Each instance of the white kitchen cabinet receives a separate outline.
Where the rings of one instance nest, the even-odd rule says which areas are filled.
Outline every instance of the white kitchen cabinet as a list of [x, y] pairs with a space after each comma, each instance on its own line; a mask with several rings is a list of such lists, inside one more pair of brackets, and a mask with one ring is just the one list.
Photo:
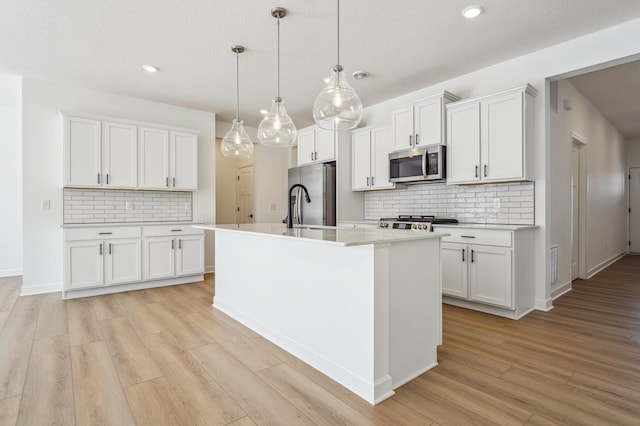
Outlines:
[[534, 108], [533, 99], [538, 91], [527, 85], [483, 97], [469, 99], [447, 105], [447, 143], [448, 147], [447, 168], [448, 172], [447, 183], [452, 184], [530, 180], [533, 170], [531, 144], [527, 144], [533, 130]]
[[193, 190], [197, 189], [197, 183], [198, 139], [196, 134], [191, 133], [170, 131], [170, 142], [169, 146], [170, 150], [169, 158], [170, 164], [169, 170], [171, 179], [171, 188], [178, 190]]
[[65, 274], [64, 287], [69, 290], [83, 288], [100, 286], [104, 285], [104, 265], [103, 252], [104, 242], [101, 240], [92, 240], [88, 241], [79, 241], [67, 242], [65, 245]]
[[135, 126], [121, 123], [104, 121], [67, 115], [63, 117], [64, 123], [64, 145], [65, 159], [64, 163], [65, 177], [65, 186], [78, 187], [92, 187], [135, 188], [137, 183], [137, 140]]
[[320, 129], [314, 126], [298, 132], [298, 166], [320, 162], [332, 161], [336, 159], [335, 132], [330, 130]]
[[139, 187], [151, 189], [170, 189], [169, 176], [169, 130], [145, 127], [138, 127], [139, 150], [138, 175]]
[[393, 149], [393, 141], [391, 128], [388, 126], [378, 126], [380, 127], [365, 128], [354, 131], [352, 135], [352, 190], [354, 191], [396, 188], [394, 184], [389, 181], [389, 162], [388, 155]]
[[512, 227], [508, 229], [487, 229], [444, 226], [433, 225], [435, 232], [448, 232], [449, 236], [443, 237], [441, 246], [443, 302], [511, 318], [519, 318], [532, 310], [535, 303], [534, 285], [530, 260], [533, 237], [533, 229], [529, 227]]
[[413, 103], [402, 105], [392, 110], [392, 126], [393, 132], [394, 150], [398, 150], [414, 148], [420, 146], [425, 146], [445, 143], [445, 131], [446, 127], [445, 116], [445, 107], [448, 103], [458, 101], [460, 98], [446, 91], [441, 93], [425, 98]]
[[160, 225], [143, 227], [143, 280], [150, 280], [197, 274], [202, 274], [204, 270], [204, 236], [203, 231], [186, 226], [173, 226]]

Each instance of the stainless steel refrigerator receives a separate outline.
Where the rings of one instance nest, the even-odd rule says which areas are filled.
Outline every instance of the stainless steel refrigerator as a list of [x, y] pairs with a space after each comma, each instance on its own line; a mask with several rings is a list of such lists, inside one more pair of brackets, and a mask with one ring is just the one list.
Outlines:
[[307, 203], [301, 188], [297, 187], [292, 192], [290, 201], [292, 209], [293, 224], [336, 226], [336, 164], [332, 162], [315, 164], [288, 169], [288, 192], [293, 184], [301, 184], [306, 187], [311, 201]]

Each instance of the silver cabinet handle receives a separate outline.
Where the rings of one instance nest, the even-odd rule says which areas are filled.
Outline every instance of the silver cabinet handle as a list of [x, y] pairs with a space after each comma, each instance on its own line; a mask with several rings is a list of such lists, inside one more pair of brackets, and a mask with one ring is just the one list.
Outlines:
[[474, 263], [475, 259], [474, 261], [474, 250], [471, 250], [471, 263]]
[[415, 136], [415, 146], [418, 146], [419, 144], [419, 134], [416, 133]]
[[183, 240], [179, 239], [178, 242], [179, 242], [178, 247], [179, 249], [183, 248], [181, 246], [181, 241]]
[[315, 160], [314, 159], [313, 156], [314, 158], [314, 154], [312, 151], [311, 153], [311, 161]]
[[174, 176], [172, 180], [173, 180], [172, 184], [173, 182], [173, 187], [177, 186], [176, 185], [176, 179]]
[[182, 229], [171, 229], [171, 232], [181, 232], [184, 230]]
[[108, 186], [109, 182], [109, 175], [107, 172], [106, 177], [106, 183]]
[[478, 171], [479, 167], [477, 164], [475, 167], [475, 177], [477, 178], [479, 177], [478, 175]]
[[462, 250], [462, 262], [465, 262], [466, 258], [465, 260], [465, 251], [467, 250], [463, 249]]
[[169, 187], [169, 177], [166, 177], [166, 186]]
[[462, 238], [472, 238], [472, 239], [476, 238], [475, 236], [465, 235], [461, 235]]
[[110, 256], [112, 253], [112, 245], [110, 242], [108, 246], [109, 247], [108, 252]]
[[99, 232], [99, 235], [112, 235], [112, 232]]
[[99, 248], [99, 255], [102, 255], [103, 253], [103, 245], [104, 244], [100, 243]]
[[484, 167], [484, 177], [487, 177], [488, 175], [487, 168], [487, 164], [485, 164]]
[[97, 183], [100, 184], [101, 182], [101, 175], [99, 172], [97, 175]]
[[368, 177], [366, 178], [367, 182], [366, 185], [369, 186], [370, 186], [370, 185], [369, 181], [370, 183], [370, 178]]
[[413, 139], [412, 141], [413, 135], [409, 135], [409, 145], [412, 146], [413, 146]]
[[371, 179], [371, 186], [374, 186], [375, 184], [375, 177], [372, 176]]
[[174, 250], [174, 241], [172, 238], [171, 243], [171, 249]]

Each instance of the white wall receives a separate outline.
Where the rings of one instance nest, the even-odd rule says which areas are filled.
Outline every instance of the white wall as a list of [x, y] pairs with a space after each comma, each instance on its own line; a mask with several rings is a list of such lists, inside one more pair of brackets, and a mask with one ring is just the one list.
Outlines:
[[21, 275], [23, 270], [22, 255], [22, 183], [21, 102], [21, 76], [0, 75], [0, 198], [2, 205], [0, 209], [0, 277], [7, 276]]
[[[23, 178], [23, 253], [24, 271], [22, 294], [29, 294], [60, 290], [62, 285], [63, 256], [62, 221], [63, 152], [62, 121], [59, 115], [60, 110], [91, 113], [195, 129], [199, 131], [198, 190], [193, 197], [193, 217], [195, 221], [215, 222], [215, 114], [68, 85], [24, 78], [22, 86]], [[209, 269], [213, 267], [214, 259], [213, 238], [206, 237], [205, 266]], [[46, 212], [39, 209], [41, 200], [51, 200], [51, 210]]]
[[640, 138], [636, 139], [628, 140], [626, 144], [626, 167], [640, 167]]
[[371, 106], [365, 109], [363, 125], [382, 125], [391, 123], [391, 108], [396, 105], [417, 100], [423, 97], [446, 90], [464, 98], [481, 95], [527, 83], [539, 90], [535, 103], [535, 111], [536, 121], [532, 143], [535, 147], [535, 213], [537, 229], [535, 234], [534, 265], [536, 289], [536, 308], [545, 310], [551, 307], [548, 267], [548, 254], [550, 243], [550, 224], [561, 217], [551, 204], [551, 200], [547, 198], [550, 189], [554, 183], [549, 181], [551, 165], [550, 160], [549, 112], [547, 106], [548, 78], [565, 74], [577, 70], [635, 55], [640, 54], [640, 45], [628, 42], [640, 38], [640, 18], [632, 21], [591, 34], [461, 76], [440, 83], [376, 105]]
[[[587, 205], [586, 210], [586, 271], [589, 276], [601, 267], [627, 250], [626, 202], [625, 179], [626, 175], [625, 158], [626, 141], [617, 129], [567, 80], [559, 80], [558, 85], [558, 112], [551, 112], [550, 129], [551, 144], [550, 175], [552, 184], [548, 199], [551, 211], [550, 232], [550, 245], [558, 244], [558, 281], [551, 290], [553, 294], [569, 287], [571, 279], [572, 221], [572, 198], [571, 191], [572, 169], [572, 150], [571, 131], [583, 138], [587, 144], [582, 149], [586, 150]], [[564, 99], [569, 99], [572, 106], [570, 111], [565, 110], [562, 105]]]

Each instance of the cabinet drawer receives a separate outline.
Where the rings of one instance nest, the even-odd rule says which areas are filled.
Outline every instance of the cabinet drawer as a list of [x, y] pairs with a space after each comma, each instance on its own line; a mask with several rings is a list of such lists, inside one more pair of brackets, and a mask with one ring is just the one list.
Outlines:
[[435, 231], [449, 232], [450, 236], [441, 238], [443, 242], [450, 242], [470, 244], [477, 244], [495, 246], [512, 247], [512, 231], [504, 230], [495, 230], [464, 228], [458, 228], [448, 227], [442, 228], [434, 227]]
[[181, 225], [164, 225], [142, 226], [142, 237], [167, 236], [194, 235], [200, 235], [204, 234], [204, 230], [200, 229], [193, 228], [191, 224], [185, 224]]
[[70, 228], [64, 230], [65, 241], [97, 240], [100, 239], [127, 238], [137, 238], [141, 237], [141, 227], [137, 226], [131, 226], [121, 227], [116, 226], [112, 227], [80, 228]]

